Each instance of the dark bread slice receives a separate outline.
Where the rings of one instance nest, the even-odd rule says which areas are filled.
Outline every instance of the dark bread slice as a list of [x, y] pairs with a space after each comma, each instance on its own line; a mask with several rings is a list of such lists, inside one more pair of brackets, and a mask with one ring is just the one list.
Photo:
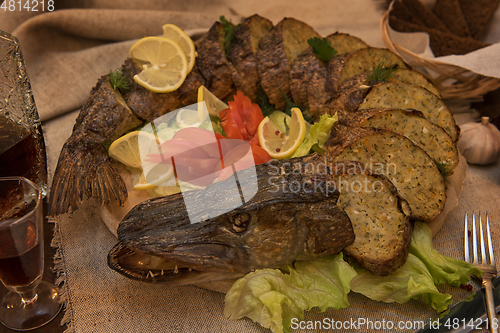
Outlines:
[[470, 38], [460, 37], [451, 33], [447, 33], [417, 25], [400, 19], [394, 16], [390, 16], [389, 23], [394, 30], [402, 32], [425, 32], [429, 34], [430, 42], [430, 46], [433, 52], [436, 57], [454, 54], [466, 54], [489, 45]]
[[415, 145], [407, 138], [389, 131], [370, 128], [349, 127], [339, 124], [334, 129], [327, 144], [326, 153], [328, 163], [343, 161], [356, 161], [362, 163], [367, 170], [386, 176], [397, 189], [398, 193], [407, 201], [411, 209], [411, 219], [420, 221], [429, 222], [439, 215], [443, 209], [446, 199], [446, 187], [442, 174], [433, 159], [424, 151]]
[[362, 164], [352, 161], [344, 161], [333, 164], [330, 168], [334, 176], [336, 186], [340, 193], [337, 204], [350, 218], [355, 234], [355, 239], [353, 243], [345, 247], [343, 251], [373, 273], [382, 276], [389, 275], [406, 262], [412, 231], [412, 227], [409, 218], [411, 211], [406, 201], [397, 192], [396, 188], [386, 177], [368, 172]]
[[395, 0], [391, 8], [391, 10], [390, 14], [402, 20], [413, 23], [418, 25], [425, 26], [423, 22], [412, 13], [401, 0]]
[[450, 110], [441, 99], [424, 88], [406, 83], [394, 81], [396, 82], [384, 82], [373, 86], [360, 105], [358, 110], [378, 108], [411, 109], [421, 111], [428, 120], [441, 127], [450, 135], [455, 142], [458, 140], [459, 128], [456, 124], [454, 117]]
[[489, 22], [496, 10], [499, 5], [500, 0], [459, 0], [459, 2], [470, 32], [473, 38], [480, 40]]
[[[324, 67], [324, 62], [317, 57], [312, 51], [312, 47], [308, 47], [295, 61], [290, 72], [290, 88], [293, 100], [298, 105], [308, 110], [309, 107], [307, 88], [311, 79], [314, 74], [320, 67]], [[359, 38], [343, 33], [337, 32], [326, 37], [335, 51], [337, 51], [336, 56], [338, 56], [355, 50], [368, 47], [368, 45]]]
[[428, 28], [437, 30], [439, 31], [451, 33], [451, 32], [443, 22], [431, 11], [419, 0], [402, 0], [403, 3], [416, 18], [423, 23], [424, 26]]
[[356, 127], [356, 126], [363, 127], [376, 128], [388, 130], [404, 136], [411, 140], [414, 144], [421, 148], [435, 161], [443, 166], [442, 172], [450, 176], [459, 162], [459, 154], [455, 143], [449, 135], [440, 126], [436, 125], [423, 117], [422, 113], [418, 111], [410, 111], [395, 109], [368, 109], [355, 112], [339, 112], [339, 122], [347, 126]]
[[447, 26], [450, 31], [458, 36], [463, 37], [472, 37], [470, 32], [466, 21], [458, 0], [437, 0], [433, 7], [432, 12]]
[[233, 81], [237, 89], [241, 91], [252, 100], [256, 100], [258, 88], [260, 82], [256, 66], [257, 60], [256, 55], [260, 41], [269, 31], [274, 26], [270, 21], [256, 14], [247, 18], [234, 28], [235, 37], [227, 54], [228, 60], [232, 63], [236, 70], [233, 74]]
[[314, 29], [305, 23], [292, 18], [284, 18], [261, 39], [257, 56], [257, 68], [262, 88], [269, 98], [270, 103], [274, 104], [277, 109], [283, 109], [285, 106], [285, 99], [284, 94], [291, 95], [290, 90], [290, 72], [293, 64], [299, 55], [305, 51], [309, 46], [306, 41], [311, 37], [321, 37]]

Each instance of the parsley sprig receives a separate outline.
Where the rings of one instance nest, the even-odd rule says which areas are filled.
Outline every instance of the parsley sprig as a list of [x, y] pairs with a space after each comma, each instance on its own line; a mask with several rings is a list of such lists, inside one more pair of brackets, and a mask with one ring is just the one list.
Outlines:
[[337, 51], [332, 47], [330, 42], [325, 38], [321, 38], [315, 37], [307, 40], [307, 42], [312, 48], [313, 53], [321, 60], [325, 62], [328, 61], [334, 57], [337, 53]]

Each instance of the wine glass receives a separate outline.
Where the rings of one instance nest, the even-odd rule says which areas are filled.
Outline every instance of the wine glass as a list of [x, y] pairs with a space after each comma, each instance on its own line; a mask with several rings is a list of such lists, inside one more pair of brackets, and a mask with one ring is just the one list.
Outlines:
[[0, 182], [0, 280], [10, 292], [4, 297], [0, 304], [0, 320], [6, 327], [16, 330], [30, 330], [40, 327], [49, 322], [58, 314], [61, 308], [60, 295], [58, 288], [50, 283], [42, 281], [44, 249], [43, 244], [43, 223], [44, 219], [41, 189], [31, 181], [22, 177], [1, 177]]

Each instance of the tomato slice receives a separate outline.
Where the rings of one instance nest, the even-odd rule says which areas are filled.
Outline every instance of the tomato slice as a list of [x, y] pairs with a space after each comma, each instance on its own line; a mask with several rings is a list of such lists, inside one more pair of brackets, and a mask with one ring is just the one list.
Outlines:
[[260, 123], [264, 118], [261, 109], [257, 104], [251, 102], [250, 98], [244, 95], [242, 91], [238, 91], [234, 96], [234, 101], [228, 101], [229, 109], [224, 110], [219, 113], [221, 120], [221, 124], [225, 132], [227, 138], [238, 139], [242, 139], [254, 145], [259, 145], [259, 141], [257, 135], [258, 127]]
[[[224, 156], [223, 161], [226, 167], [222, 167], [222, 171], [219, 176], [218, 181], [224, 180], [228, 178], [233, 174], [234, 170], [238, 171], [255, 166], [256, 165], [265, 163], [271, 160], [270, 156], [264, 149], [259, 146], [245, 143], [247, 144], [241, 144], [236, 146], [226, 154]], [[247, 154], [249, 149], [251, 149], [251, 155]], [[219, 168], [221, 165], [219, 163]]]
[[231, 113], [237, 125], [244, 141], [245, 140], [247, 139], [249, 135], [246, 129], [245, 123], [246, 119], [242, 116], [241, 111], [239, 107], [237, 102], [233, 101], [229, 101], [228, 104], [230, 109], [230, 113]]
[[219, 112], [219, 116], [221, 125], [227, 138], [238, 139], [243, 140], [243, 136], [242, 136], [237, 124], [234, 119], [233, 115], [229, 108], [226, 109]]
[[258, 145], [251, 145], [251, 147], [255, 163], [255, 165], [262, 164], [267, 162], [271, 160], [271, 158], [267, 152], [261, 147]]

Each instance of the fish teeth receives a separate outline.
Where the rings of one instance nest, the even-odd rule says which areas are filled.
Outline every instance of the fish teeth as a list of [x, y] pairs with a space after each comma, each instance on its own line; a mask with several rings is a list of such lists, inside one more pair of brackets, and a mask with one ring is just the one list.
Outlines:
[[176, 264], [173, 272], [175, 274], [177, 274], [179, 272], [178, 267]]

